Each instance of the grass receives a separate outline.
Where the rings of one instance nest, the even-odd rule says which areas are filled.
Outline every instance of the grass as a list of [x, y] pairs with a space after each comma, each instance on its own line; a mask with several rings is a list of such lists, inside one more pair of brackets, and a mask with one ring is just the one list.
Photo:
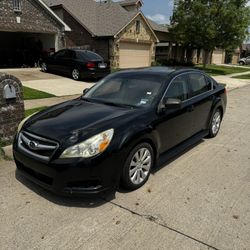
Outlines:
[[250, 71], [249, 68], [231, 67], [215, 65], [207, 65], [206, 70], [205, 68], [204, 70], [202, 65], [197, 65], [196, 68], [197, 68], [204, 71], [210, 75], [214, 76], [219, 75], [225, 75], [237, 73], [241, 73], [245, 72]]
[[37, 112], [39, 112], [49, 107], [45, 106], [42, 106], [44, 107], [40, 107], [31, 109], [25, 110], [25, 117], [27, 117]]
[[42, 91], [41, 91], [27, 87], [24, 86], [23, 88], [24, 94], [24, 100], [41, 99], [53, 97], [54, 97], [56, 96]]
[[250, 79], [250, 74], [246, 74], [248, 75], [242, 75], [233, 77], [231, 78], [242, 79]]

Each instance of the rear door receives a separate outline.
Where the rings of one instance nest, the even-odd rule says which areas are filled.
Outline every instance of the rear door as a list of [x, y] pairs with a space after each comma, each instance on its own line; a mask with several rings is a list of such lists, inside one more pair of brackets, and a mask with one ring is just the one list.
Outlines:
[[63, 57], [61, 58], [60, 63], [61, 72], [65, 74], [71, 74], [71, 72], [75, 66], [76, 55], [75, 51], [71, 50], [67, 49], [69, 50], [65, 50], [65, 53]]
[[190, 91], [190, 101], [189, 99], [190, 104], [193, 108], [192, 115], [193, 120], [192, 131], [192, 135], [193, 135], [207, 128], [207, 124], [209, 117], [209, 116], [213, 101], [212, 88], [212, 83], [210, 79], [206, 76], [203, 74], [199, 72], [192, 72], [188, 74], [189, 85]]
[[191, 110], [192, 105], [187, 101], [189, 97], [188, 89], [188, 80], [186, 74], [182, 74], [173, 79], [168, 88], [164, 97], [165, 98], [171, 98], [180, 99], [182, 102], [182, 107], [179, 109], [166, 109], [164, 113], [159, 115], [158, 127], [157, 128], [161, 141], [161, 153], [164, 152], [182, 142], [190, 137], [192, 132], [192, 108]]
[[66, 50], [62, 50], [60, 51], [59, 51], [56, 53], [55, 54], [53, 57], [53, 64], [52, 66], [54, 71], [59, 72], [57, 73], [61, 73], [65, 72], [63, 70], [63, 63], [62, 63], [65, 56]]

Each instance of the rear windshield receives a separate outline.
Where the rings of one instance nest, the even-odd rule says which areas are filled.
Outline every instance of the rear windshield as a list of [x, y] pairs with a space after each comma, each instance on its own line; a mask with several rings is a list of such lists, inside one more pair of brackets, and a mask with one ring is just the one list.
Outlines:
[[93, 52], [89, 51], [77, 51], [77, 58], [83, 60], [99, 60], [103, 61], [103, 58], [99, 55]]

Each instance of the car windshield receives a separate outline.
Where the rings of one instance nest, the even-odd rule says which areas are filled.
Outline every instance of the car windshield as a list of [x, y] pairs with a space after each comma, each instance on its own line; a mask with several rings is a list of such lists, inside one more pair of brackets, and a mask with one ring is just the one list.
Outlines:
[[159, 76], [148, 74], [145, 75], [141, 74], [131, 74], [121, 75], [117, 75], [111, 76], [102, 80], [98, 83], [86, 93], [82, 98], [86, 100], [99, 102], [108, 104], [113, 105], [121, 106], [142, 107], [150, 107], [158, 95], [165, 80], [163, 76]]

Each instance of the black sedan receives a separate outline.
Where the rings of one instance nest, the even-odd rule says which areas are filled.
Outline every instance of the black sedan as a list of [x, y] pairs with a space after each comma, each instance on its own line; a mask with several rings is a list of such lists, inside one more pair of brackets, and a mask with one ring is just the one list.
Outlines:
[[18, 169], [28, 178], [49, 190], [59, 194], [82, 195], [100, 194], [106, 191], [114, 190], [121, 184], [128, 189], [133, 190], [142, 186], [148, 179], [153, 167], [157, 165], [162, 156], [170, 152], [176, 152], [194, 138], [215, 137], [219, 131], [221, 122], [225, 112], [227, 99], [225, 87], [219, 84], [209, 76], [198, 70], [176, 70], [169, 68], [156, 67], [145, 69], [125, 71], [109, 75], [87, 91], [80, 98], [57, 105], [34, 115], [20, 124], [18, 133], [15, 139], [13, 148], [15, 161]]
[[43, 72], [48, 72], [61, 74], [65, 75], [70, 76], [75, 80], [79, 80], [83, 78], [101, 78], [106, 76], [110, 73], [110, 69], [109, 64], [105, 63], [103, 58], [99, 55], [93, 52], [87, 50], [73, 49], [63, 49], [49, 56], [43, 60], [41, 64], [41, 68]]

